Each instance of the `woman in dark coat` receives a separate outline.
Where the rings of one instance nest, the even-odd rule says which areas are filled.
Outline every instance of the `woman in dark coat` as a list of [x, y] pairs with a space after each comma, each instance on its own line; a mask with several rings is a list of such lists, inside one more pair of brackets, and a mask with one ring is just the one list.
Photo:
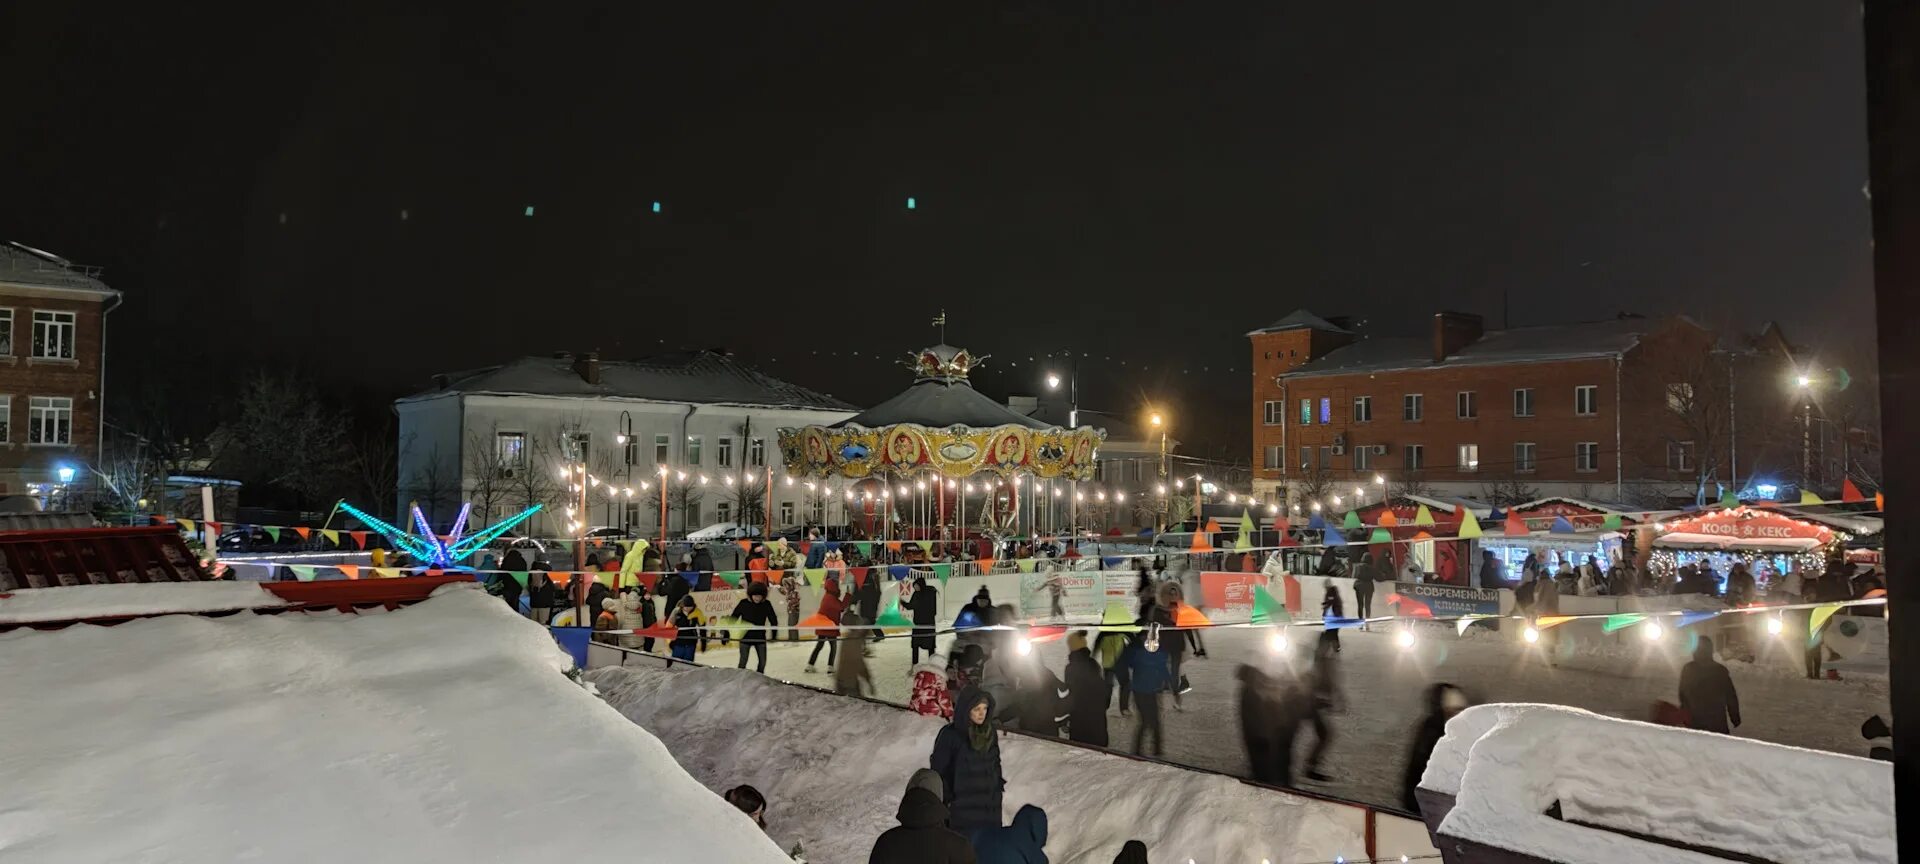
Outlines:
[[[870, 853], [867, 864], [975, 864], [974, 851], [968, 839], [947, 826], [949, 812], [939, 793], [916, 783], [909, 786], [897, 810], [899, 825], [882, 833]], [[938, 778], [934, 777], [928, 785], [939, 786]]]
[[528, 596], [530, 609], [535, 621], [544, 624], [549, 623], [552, 617], [554, 602], [558, 595], [557, 587], [549, 575], [549, 568], [545, 561], [537, 561], [530, 576]]
[[1421, 813], [1415, 792], [1438, 741], [1444, 736], [1446, 723], [1467, 705], [1466, 698], [1460, 689], [1448, 683], [1441, 682], [1433, 685], [1428, 691], [1428, 712], [1416, 730], [1403, 781], [1403, 806], [1408, 812]]
[[1104, 674], [1098, 662], [1093, 659], [1084, 631], [1076, 631], [1068, 636], [1070, 652], [1064, 672], [1065, 684], [1068, 690], [1069, 738], [1074, 741], [1104, 747], [1108, 746], [1109, 738], [1105, 712], [1108, 702], [1108, 689]]
[[514, 578], [512, 573], [528, 571], [528, 567], [524, 557], [518, 549], [511, 549], [505, 556], [499, 569], [503, 571], [501, 583], [501, 597], [517, 614], [520, 609], [520, 602], [523, 591], [521, 583]]
[[695, 590], [711, 590], [711, 582], [715, 570], [715, 566], [712, 554], [708, 546], [704, 542], [696, 545], [692, 554], [689, 569], [697, 573], [695, 584]]
[[994, 706], [992, 696], [978, 687], [968, 686], [956, 701], [953, 720], [936, 735], [929, 767], [940, 773], [945, 787], [944, 801], [950, 810], [949, 824], [955, 830], [970, 837], [979, 832], [1001, 827], [1002, 799], [1005, 782], [1002, 774], [998, 732], [992, 721]]
[[912, 663], [917, 664], [922, 650], [931, 655], [935, 650], [934, 628], [937, 623], [938, 597], [937, 590], [927, 584], [924, 578], [915, 578], [909, 603], [915, 627], [911, 639]]

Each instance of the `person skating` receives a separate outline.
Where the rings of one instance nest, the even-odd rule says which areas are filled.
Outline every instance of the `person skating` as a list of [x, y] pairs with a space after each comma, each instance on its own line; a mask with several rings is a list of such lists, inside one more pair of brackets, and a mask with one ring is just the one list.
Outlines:
[[938, 603], [938, 591], [926, 583], [925, 577], [916, 577], [912, 584], [912, 590], [908, 603], [915, 627], [911, 639], [911, 662], [917, 664], [923, 651], [931, 656], [935, 649], [935, 627], [937, 623]]
[[1048, 831], [1046, 814], [1041, 808], [1027, 803], [1018, 810], [1009, 826], [985, 831], [975, 841], [975, 852], [978, 864], [1048, 864], [1048, 858], [1044, 851]]
[[835, 692], [842, 695], [870, 695], [873, 691], [873, 682], [865, 660], [865, 655], [862, 649], [866, 631], [860, 627], [868, 622], [856, 612], [849, 611], [843, 614], [841, 624], [849, 626], [840, 639], [845, 643], [842, 657], [835, 673]]
[[1000, 828], [1004, 782], [997, 731], [992, 721], [993, 697], [978, 687], [964, 688], [956, 701], [953, 720], [937, 732], [928, 766], [941, 775], [951, 828], [974, 840], [982, 831]]
[[884, 832], [877, 839], [869, 855], [868, 864], [975, 864], [976, 858], [971, 844], [966, 837], [948, 827], [949, 809], [942, 801], [944, 786], [941, 776], [931, 769], [922, 768], [915, 772], [895, 813], [899, 825]]
[[1178, 585], [1171, 582], [1162, 582], [1159, 587], [1156, 607], [1152, 611], [1154, 618], [1148, 623], [1159, 623], [1163, 629], [1161, 648], [1166, 652], [1166, 662], [1169, 668], [1168, 688], [1173, 694], [1173, 702], [1176, 710], [1183, 710], [1182, 695], [1189, 688], [1182, 670], [1188, 645], [1186, 633], [1175, 629], [1181, 599]]
[[670, 644], [670, 653], [673, 658], [691, 662], [694, 658], [699, 632], [695, 625], [696, 607], [694, 600], [689, 596], [682, 598], [672, 617], [672, 622], [677, 629], [675, 637]]
[[[1376, 570], [1376, 564], [1371, 554], [1363, 554], [1353, 567], [1353, 588], [1355, 595], [1358, 618], [1364, 619], [1370, 618]], [[1332, 583], [1328, 583], [1328, 588], [1332, 590]]]
[[800, 618], [801, 590], [804, 586], [803, 578], [798, 572], [790, 570], [783, 573], [779, 586], [786, 612], [788, 628], [788, 641], [797, 642], [801, 640], [800, 631], [796, 628]]
[[[1325, 587], [1322, 604], [1323, 618], [1344, 619], [1343, 599], [1337, 590], [1335, 584], [1329, 580]], [[1339, 629], [1330, 627], [1323, 630], [1321, 640], [1323, 644], [1330, 643], [1332, 651], [1336, 652], [1340, 651]]]
[[1077, 742], [1106, 747], [1109, 741], [1105, 712], [1108, 699], [1108, 689], [1101, 667], [1094, 659], [1087, 645], [1085, 631], [1076, 631], [1068, 635], [1069, 654], [1064, 673], [1065, 685], [1068, 690], [1069, 739]]
[[[877, 620], [880, 604], [882, 599], [879, 568], [872, 568], [864, 580], [855, 590], [859, 616], [866, 622], [872, 622]], [[862, 634], [869, 641], [879, 641], [885, 635], [876, 628]]]
[[1063, 696], [1062, 683], [1051, 670], [1040, 664], [1036, 658], [1029, 657], [1015, 666], [1012, 671], [1018, 678], [1016, 693], [1017, 728], [1025, 732], [1048, 737], [1058, 737], [1067, 707]]
[[1308, 719], [1317, 738], [1308, 756], [1305, 777], [1320, 782], [1328, 782], [1331, 778], [1320, 770], [1324, 763], [1324, 757], [1331, 744], [1331, 724], [1328, 716], [1337, 710], [1340, 695], [1338, 684], [1338, 661], [1334, 659], [1339, 650], [1337, 630], [1324, 630], [1316, 646], [1315, 659], [1310, 680], [1310, 712]]
[[746, 598], [738, 602], [731, 615], [736, 621], [758, 626], [743, 632], [740, 639], [738, 668], [745, 668], [750, 650], [757, 653], [756, 671], [764, 674], [767, 660], [767, 642], [778, 623], [778, 615], [768, 598], [768, 585], [764, 582], [754, 582], [749, 585]]
[[1694, 658], [1681, 669], [1678, 691], [1680, 707], [1688, 713], [1688, 728], [1730, 734], [1732, 728], [1742, 724], [1737, 693], [1728, 670], [1713, 658], [1714, 644], [1710, 637], [1700, 636], [1695, 647]]
[[1295, 703], [1299, 702], [1299, 693], [1290, 691], [1281, 680], [1252, 665], [1242, 664], [1235, 672], [1241, 685], [1239, 707], [1243, 743], [1247, 751], [1253, 780], [1275, 786], [1290, 787], [1293, 783], [1291, 766], [1293, 743], [1300, 720]]
[[[828, 651], [827, 669], [830, 673], [834, 670], [839, 650], [838, 642], [840, 634], [839, 629], [820, 629], [815, 632], [816, 643], [808, 660], [806, 671], [811, 672], [816, 671], [816, 664], [822, 647], [826, 647]], [[823, 583], [824, 593], [817, 613], [832, 622], [838, 623], [845, 611], [845, 600], [840, 594], [838, 581], [828, 577]]]
[[1465, 695], [1458, 687], [1441, 681], [1428, 689], [1428, 712], [1416, 729], [1403, 779], [1403, 806], [1408, 812], [1421, 813], [1415, 791], [1437, 744], [1444, 735], [1446, 723], [1468, 705]]
[[689, 562], [688, 569], [696, 574], [692, 587], [697, 590], [710, 590], [712, 578], [716, 570], [714, 560], [709, 546], [705, 543], [700, 543], [695, 546]]
[[1130, 716], [1130, 673], [1127, 667], [1120, 659], [1128, 640], [1127, 634], [1119, 632], [1103, 632], [1095, 638], [1094, 653], [1104, 671], [1104, 680], [1110, 701], [1117, 694], [1119, 716], [1125, 718]]
[[[1157, 757], [1164, 753], [1164, 740], [1159, 699], [1162, 692], [1167, 690], [1173, 679], [1169, 659], [1169, 649], [1166, 641], [1148, 637], [1133, 638], [1123, 653], [1121, 663], [1128, 665], [1137, 716], [1133, 749], [1136, 755], [1145, 755], [1144, 744], [1148, 735], [1152, 736], [1154, 743], [1153, 755]], [[1152, 648], [1148, 648], [1149, 641], [1156, 641]], [[1177, 633], [1173, 642], [1178, 643]]]

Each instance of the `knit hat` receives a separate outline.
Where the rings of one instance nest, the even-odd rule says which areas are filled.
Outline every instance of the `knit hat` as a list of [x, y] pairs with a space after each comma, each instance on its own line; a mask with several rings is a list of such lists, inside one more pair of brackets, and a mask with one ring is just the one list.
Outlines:
[[1085, 631], [1076, 630], [1068, 634], [1068, 646], [1070, 651], [1085, 649], [1088, 645], [1086, 637]]
[[944, 785], [942, 777], [938, 772], [928, 768], [921, 768], [914, 772], [907, 787], [907, 791], [917, 788], [925, 789], [937, 797], [944, 797]]

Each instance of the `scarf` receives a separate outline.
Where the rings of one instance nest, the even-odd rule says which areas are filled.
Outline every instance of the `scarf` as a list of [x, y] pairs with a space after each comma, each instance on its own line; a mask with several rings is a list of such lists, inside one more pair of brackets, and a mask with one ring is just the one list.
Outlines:
[[970, 744], [975, 751], [983, 753], [987, 751], [993, 743], [994, 737], [994, 730], [990, 722], [985, 724], [974, 725], [970, 724], [968, 730]]

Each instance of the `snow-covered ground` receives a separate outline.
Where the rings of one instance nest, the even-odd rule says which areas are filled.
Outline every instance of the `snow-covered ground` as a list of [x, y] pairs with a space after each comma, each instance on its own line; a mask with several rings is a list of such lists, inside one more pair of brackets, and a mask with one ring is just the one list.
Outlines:
[[[870, 703], [778, 684], [759, 675], [727, 669], [664, 668], [654, 663], [594, 669], [587, 674], [609, 703], [667, 743], [679, 763], [713, 788], [749, 782], [769, 797], [768, 830], [785, 848], [801, 842], [810, 861], [843, 864], [865, 861], [877, 835], [896, 824], [894, 814], [911, 772], [926, 765], [941, 721]], [[1128, 838], [1144, 841], [1154, 860], [1313, 862], [1364, 859], [1364, 813], [1359, 808], [1266, 791], [1230, 779], [1007, 734], [1001, 737], [1006, 784], [1003, 818], [1027, 803], [1039, 804], [1048, 814], [1047, 854], [1056, 862], [1109, 862]], [[1384, 819], [1378, 849], [1384, 860], [1430, 853], [1423, 828], [1411, 821]]]
[[[1343, 630], [1340, 660], [1345, 710], [1332, 718], [1333, 738], [1325, 769], [1332, 783], [1301, 782], [1302, 789], [1393, 808], [1399, 807], [1406, 752], [1425, 705], [1425, 689], [1430, 682], [1447, 681], [1465, 688], [1476, 702], [1529, 702], [1563, 704], [1627, 719], [1647, 720], [1654, 700], [1676, 701], [1677, 676], [1691, 649], [1687, 629], [1654, 644], [1641, 642], [1631, 629], [1606, 638], [1593, 629], [1582, 648], [1572, 649], [1577, 631], [1568, 630], [1555, 668], [1517, 639], [1511, 622], [1497, 634], [1476, 627], [1460, 638], [1450, 624], [1417, 626], [1419, 640], [1412, 649], [1401, 649], [1389, 624], [1375, 624], [1373, 632]], [[1742, 700], [1743, 720], [1738, 736], [1818, 750], [1864, 756], [1869, 744], [1858, 735], [1861, 722], [1874, 713], [1891, 720], [1886, 675], [1852, 663], [1843, 667], [1844, 681], [1810, 681], [1801, 676], [1794, 632], [1776, 638], [1758, 637], [1762, 652], [1755, 664], [1727, 660]], [[1217, 629], [1204, 634], [1210, 657], [1187, 660], [1184, 670], [1195, 688], [1183, 698], [1184, 711], [1166, 710], [1167, 761], [1236, 774], [1248, 772], [1238, 726], [1236, 666], [1243, 661], [1278, 667], [1283, 661], [1269, 649], [1266, 629]], [[908, 639], [893, 637], [875, 644], [871, 664], [880, 699], [905, 704], [909, 694]], [[804, 671], [812, 643], [778, 643], [771, 649], [767, 673], [783, 679], [830, 689], [823, 650], [818, 673]], [[1303, 671], [1317, 628], [1291, 627], [1292, 661]], [[1067, 651], [1064, 639], [1036, 645], [1035, 656], [1059, 674]], [[1116, 748], [1131, 748], [1132, 723], [1110, 712], [1109, 729]], [[732, 667], [738, 659], [734, 649], [715, 645], [699, 662]], [[1296, 769], [1300, 771], [1313, 734], [1301, 732]]]
[[[694, 847], [700, 860], [775, 864], [788, 858], [740, 812], [693, 780], [658, 741], [563, 675], [570, 662], [543, 628], [517, 618], [473, 585], [448, 585], [427, 601], [392, 612], [154, 617], [108, 627], [77, 625], [54, 631], [19, 629], [0, 636], [0, 855], [7, 862], [579, 861], [615, 853], [621, 861], [685, 862]], [[127, 612], [188, 607], [198, 600], [200, 585], [154, 584], [76, 587], [101, 602], [62, 600], [46, 588], [15, 595], [46, 595], [45, 606], [75, 603]]]

